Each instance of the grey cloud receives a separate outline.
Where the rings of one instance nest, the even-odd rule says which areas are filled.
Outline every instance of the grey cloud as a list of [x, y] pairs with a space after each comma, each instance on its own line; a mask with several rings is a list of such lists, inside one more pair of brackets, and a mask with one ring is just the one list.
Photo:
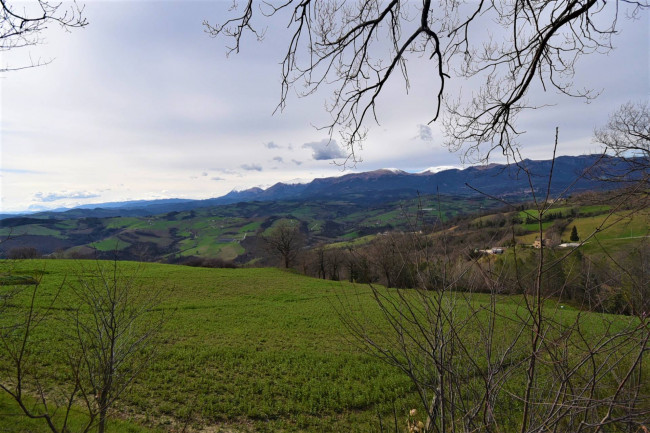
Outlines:
[[298, 160], [293, 159], [291, 160], [294, 164], [298, 165], [302, 165], [303, 162], [302, 161], [298, 161]]
[[269, 149], [277, 149], [282, 147], [272, 141], [265, 144], [265, 147]]
[[418, 134], [416, 137], [423, 141], [433, 141], [433, 137], [431, 128], [428, 126], [423, 124], [419, 124], [418, 127]]
[[302, 148], [311, 148], [313, 151], [312, 155], [313, 159], [318, 160], [329, 160], [337, 158], [344, 158], [347, 156], [335, 140], [324, 139], [319, 142], [312, 142], [303, 144]]
[[281, 163], [284, 163], [284, 161], [282, 157], [278, 156], [277, 156], [273, 158], [273, 160]]
[[205, 177], [209, 175], [208, 174], [207, 172], [203, 172], [202, 171], [201, 176]]
[[215, 181], [219, 181], [224, 180], [224, 178], [218, 177], [214, 176], [216, 177], [212, 177], [211, 180]]
[[75, 192], [64, 191], [59, 193], [46, 193], [39, 192], [34, 195], [34, 200], [41, 202], [52, 202], [65, 199], [85, 199], [101, 197], [97, 194], [88, 192], [79, 191]]
[[242, 164], [240, 167], [245, 170], [250, 171], [259, 171], [261, 172], [263, 170], [261, 166], [258, 164]]

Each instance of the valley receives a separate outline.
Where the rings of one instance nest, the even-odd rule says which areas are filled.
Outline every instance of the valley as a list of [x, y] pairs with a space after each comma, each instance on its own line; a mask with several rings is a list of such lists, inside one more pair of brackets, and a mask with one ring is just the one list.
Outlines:
[[[252, 191], [248, 201], [206, 206], [187, 201], [77, 209], [6, 217], [0, 220], [0, 337], [2, 341], [0, 413], [11, 414], [1, 425], [16, 433], [43, 431], [43, 422], [23, 416], [18, 401], [31, 411], [52, 411], [52, 422], [77, 432], [95, 424], [101, 391], [82, 391], [95, 382], [72, 360], [88, 360], [89, 348], [82, 333], [97, 328], [100, 343], [106, 336], [103, 326], [126, 319], [125, 338], [148, 344], [126, 353], [143, 367], [106, 412], [108, 432], [188, 432], [399, 431], [428, 421], [431, 415], [411, 411], [429, 405], [434, 394], [455, 402], [462, 393], [462, 405], [443, 407], [480, 425], [479, 413], [485, 409], [485, 388], [497, 404], [490, 410], [501, 431], [518, 431], [521, 417], [530, 409], [519, 396], [529, 393], [537, 418], [569, 406], [590, 419], [602, 418], [612, 393], [648, 395], [648, 363], [640, 361], [648, 346], [647, 264], [650, 230], [647, 189], [627, 190], [587, 185], [538, 200], [537, 195], [487, 188], [514, 181], [499, 168], [502, 178], [483, 181], [485, 191], [454, 195], [399, 188], [390, 193], [381, 194], [396, 172], [354, 176], [355, 190], [342, 180], [342, 190], [329, 185], [330, 198], [261, 200], [262, 191]], [[582, 410], [572, 400], [588, 394], [594, 409]], [[563, 396], [548, 407], [547, 385]], [[645, 401], [640, 403], [633, 422], [643, 426]], [[440, 381], [449, 381], [465, 391], [438, 388]], [[568, 431], [577, 425], [567, 418], [556, 421]], [[122, 365], [110, 377], [132, 373]], [[125, 315], [97, 320], [116, 309]], [[533, 364], [536, 381], [527, 381]], [[563, 393], [570, 386], [578, 397]]]

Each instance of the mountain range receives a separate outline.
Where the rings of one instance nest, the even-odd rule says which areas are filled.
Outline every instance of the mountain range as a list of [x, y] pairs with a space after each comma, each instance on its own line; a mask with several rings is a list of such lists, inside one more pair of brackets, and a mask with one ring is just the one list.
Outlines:
[[[367, 205], [439, 193], [449, 196], [470, 197], [484, 194], [501, 198], [530, 196], [532, 186], [535, 193], [545, 192], [549, 185], [549, 174], [553, 166], [553, 173], [550, 189], [551, 196], [563, 193], [568, 188], [574, 193], [597, 189], [611, 189], [617, 185], [604, 183], [595, 176], [584, 176], [596, 163], [615, 168], [620, 161], [616, 158], [603, 159], [599, 154], [579, 156], [560, 156], [553, 160], [525, 160], [516, 165], [494, 164], [433, 172], [410, 173], [394, 169], [382, 169], [368, 172], [352, 173], [337, 177], [320, 178], [301, 184], [277, 183], [267, 189], [255, 188], [231, 192], [221, 197], [199, 200], [181, 199], [143, 200], [85, 205], [59, 212], [49, 211], [30, 215], [30, 217], [51, 217], [58, 218], [128, 216], [144, 216], [241, 202], [264, 201], [329, 201], [336, 200]], [[0, 218], [16, 217], [16, 215], [1, 215]]]

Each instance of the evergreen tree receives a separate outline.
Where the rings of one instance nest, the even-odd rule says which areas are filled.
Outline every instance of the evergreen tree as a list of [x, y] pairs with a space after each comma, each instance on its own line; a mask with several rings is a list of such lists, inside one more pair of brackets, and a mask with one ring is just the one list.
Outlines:
[[575, 242], [579, 241], [579, 239], [580, 239], [577, 231], [576, 226], [573, 226], [570, 237], [570, 241]]

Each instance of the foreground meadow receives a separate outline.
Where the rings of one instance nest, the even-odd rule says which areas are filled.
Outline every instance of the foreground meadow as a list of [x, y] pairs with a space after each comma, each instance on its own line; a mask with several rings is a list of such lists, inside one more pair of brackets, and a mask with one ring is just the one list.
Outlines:
[[[344, 323], [352, 318], [354, 323], [362, 325], [366, 335], [387, 345], [395, 343], [371, 290], [367, 286], [314, 279], [275, 269], [207, 269], [168, 265], [121, 262], [120, 267], [127, 273], [136, 273], [139, 286], [149, 293], [158, 293], [159, 303], [151, 314], [164, 315], [164, 323], [156, 339], [156, 355], [150, 365], [111, 413], [111, 431], [195, 431], [377, 431], [393, 423], [395, 414], [400, 425], [405, 428], [408, 409], [420, 406], [415, 387], [405, 374], [367, 351]], [[70, 333], [65, 320], [65, 314], [76, 307], [69, 287], [79, 278], [91, 276], [97, 263], [60, 260], [29, 260], [2, 264], [11, 267], [13, 275], [41, 277], [37, 300], [37, 308], [52, 306], [50, 316], [34, 335], [34, 354], [48, 390], [65, 380], [65, 351]], [[492, 305], [488, 295], [451, 293], [442, 299], [458, 317], [470, 317], [463, 329], [463, 340], [469, 348], [483, 345], [480, 322], [482, 316]], [[594, 338], [614, 327], [623, 327], [638, 320], [630, 317], [582, 313], [563, 305], [548, 305], [556, 323], [572, 323], [576, 317], [584, 317], [585, 328]], [[518, 330], [523, 309], [522, 296], [498, 297], [496, 307], [501, 318], [495, 329], [496, 334], [504, 337]], [[23, 420], [16, 405], [0, 395], [1, 431], [47, 431], [36, 422]], [[509, 382], [507, 390], [509, 405], [495, 410], [519, 416], [518, 397], [525, 381], [523, 374]], [[20, 286], [24, 289], [15, 296], [1, 319], [5, 325], [24, 311], [30, 296], [29, 286]], [[484, 368], [489, 362], [476, 356], [475, 365], [466, 367], [467, 371]], [[510, 355], [510, 365], [522, 361], [515, 349]], [[498, 349], [508, 339], [496, 338], [494, 350]], [[3, 376], [7, 372], [8, 360], [2, 355]], [[527, 340], [521, 339], [515, 346], [524, 346]]]

